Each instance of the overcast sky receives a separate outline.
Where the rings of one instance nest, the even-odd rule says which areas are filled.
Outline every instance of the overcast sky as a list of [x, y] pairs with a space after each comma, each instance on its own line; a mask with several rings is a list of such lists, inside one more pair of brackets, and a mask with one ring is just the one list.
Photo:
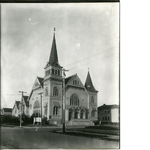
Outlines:
[[15, 100], [20, 100], [21, 96], [18, 91], [22, 90], [27, 92], [26, 96], [30, 94], [32, 87], [37, 76], [44, 77], [44, 68], [49, 58], [52, 43], [53, 33], [53, 28], [56, 27], [56, 40], [59, 62], [61, 66], [65, 67], [65, 69], [71, 69], [65, 74], [69, 76], [77, 73], [83, 84], [85, 84], [88, 68], [94, 85], [98, 91], [98, 106], [104, 104], [119, 104], [119, 30], [119, 3], [112, 3], [72, 4], [60, 4], [56, 3], [54, 4], [2, 4], [1, 19], [1, 36], [2, 40], [1, 45], [1, 63], [2, 67], [1, 78], [1, 84], [2, 88], [1, 93], [1, 107], [13, 107]]

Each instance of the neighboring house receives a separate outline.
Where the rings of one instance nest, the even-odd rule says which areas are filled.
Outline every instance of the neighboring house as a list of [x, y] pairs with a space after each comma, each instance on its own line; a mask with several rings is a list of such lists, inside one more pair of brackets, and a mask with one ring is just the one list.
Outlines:
[[29, 96], [28, 103], [29, 101], [29, 115], [31, 116], [32, 114], [36, 114], [37, 116], [39, 115], [40, 117], [41, 111], [41, 97], [38, 93], [44, 92], [43, 91], [43, 78], [37, 77], [32, 88], [31, 92]]
[[28, 116], [29, 116], [29, 105], [28, 96], [23, 96], [22, 99], [19, 104], [19, 116], [22, 111], [22, 114], [24, 114]]
[[[37, 77], [35, 81], [28, 99], [29, 103], [29, 113], [30, 117], [33, 113], [40, 116], [41, 114], [41, 107], [42, 109], [42, 117], [46, 117], [50, 124], [61, 124], [62, 120], [62, 92], [63, 78], [62, 76], [63, 72], [63, 68], [59, 63], [58, 59], [56, 42], [55, 37], [55, 33], [54, 33], [49, 61], [47, 63], [44, 69], [45, 69], [45, 74], [44, 78]], [[91, 77], [89, 71], [88, 72], [85, 84], [84, 85], [77, 74], [75, 74], [69, 77], [65, 78], [64, 84], [65, 84], [66, 105], [65, 110], [65, 119], [67, 124], [70, 125], [93, 125], [93, 121], [97, 120], [97, 95], [98, 91], [94, 88]], [[41, 97], [40, 93], [44, 93], [42, 95], [42, 100], [41, 102]]]
[[4, 108], [2, 109], [1, 110], [1, 116], [12, 116], [12, 108]]
[[19, 107], [20, 101], [15, 101], [15, 103], [12, 110], [12, 116], [18, 117], [19, 115]]
[[102, 106], [98, 107], [98, 120], [102, 122], [108, 123], [112, 122], [110, 123], [118, 123], [119, 121], [119, 105], [107, 105], [103, 104]]

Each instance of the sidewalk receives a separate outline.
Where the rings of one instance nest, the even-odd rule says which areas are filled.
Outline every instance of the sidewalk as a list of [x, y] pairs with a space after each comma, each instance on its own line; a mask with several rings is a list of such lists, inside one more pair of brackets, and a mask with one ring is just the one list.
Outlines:
[[54, 133], [63, 134], [74, 136], [80, 136], [90, 138], [94, 138], [106, 140], [113, 141], [119, 141], [119, 136], [117, 135], [111, 135], [98, 133], [94, 133], [81, 131], [67, 131], [64, 133], [61, 131], [54, 131]]
[[[0, 126], [3, 127], [9, 127], [22, 128], [38, 128], [36, 127], [41, 128], [41, 125], [35, 125], [31, 124], [27, 125], [22, 125], [21, 127], [18, 125], [2, 124]], [[62, 127], [54, 125], [45, 125], [47, 126], [43, 125], [42, 128], [62, 128]]]

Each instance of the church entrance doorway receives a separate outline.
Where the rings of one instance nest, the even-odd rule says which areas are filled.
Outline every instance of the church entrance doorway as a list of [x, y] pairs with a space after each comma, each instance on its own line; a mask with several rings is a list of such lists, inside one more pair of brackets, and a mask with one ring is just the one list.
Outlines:
[[83, 119], [83, 112], [81, 112], [81, 119]]
[[72, 118], [72, 112], [69, 112], [69, 120], [73, 119]]
[[75, 119], [78, 119], [78, 112], [75, 112]]

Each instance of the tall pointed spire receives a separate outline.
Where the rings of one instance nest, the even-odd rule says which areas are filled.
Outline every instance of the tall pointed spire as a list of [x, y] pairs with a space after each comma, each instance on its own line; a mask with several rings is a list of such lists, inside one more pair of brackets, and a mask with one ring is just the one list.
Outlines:
[[54, 32], [52, 44], [51, 51], [49, 59], [49, 64], [53, 66], [56, 66], [54, 65], [59, 66], [61, 67], [59, 64], [58, 59], [57, 50], [55, 36], [55, 29], [54, 27]]
[[89, 69], [88, 67], [88, 72], [85, 84], [85, 88], [89, 91], [94, 92], [99, 92], [94, 88], [91, 78], [89, 71]]

